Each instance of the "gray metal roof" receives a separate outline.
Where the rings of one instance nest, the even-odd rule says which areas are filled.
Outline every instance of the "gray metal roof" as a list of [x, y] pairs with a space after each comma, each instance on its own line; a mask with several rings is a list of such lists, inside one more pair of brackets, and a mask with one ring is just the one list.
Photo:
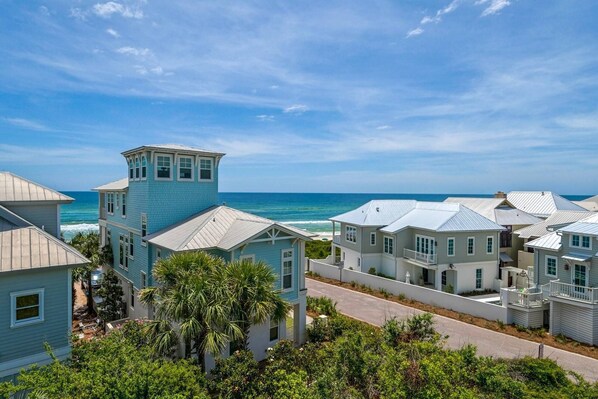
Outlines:
[[557, 251], [561, 249], [561, 236], [556, 232], [552, 232], [534, 240], [527, 243], [523, 246], [539, 249], [546, 249], [554, 251]]
[[346, 223], [361, 226], [372, 226], [379, 227], [388, 225], [415, 208], [417, 201], [413, 200], [373, 200], [353, 210], [337, 216], [330, 218], [331, 221]]
[[561, 228], [557, 231], [568, 233], [576, 233], [590, 235], [598, 236], [598, 214], [593, 214], [593, 215], [582, 220], [576, 222], [567, 226]]
[[593, 202], [598, 203], [598, 195], [596, 195], [591, 197], [590, 197], [583, 200], [583, 202]]
[[457, 203], [417, 202], [412, 210], [408, 212], [380, 230], [389, 233], [394, 233], [409, 227], [414, 228], [418, 228], [440, 232], [475, 231], [500, 231], [505, 229], [503, 227], [466, 207]]
[[[588, 200], [578, 201], [573, 201], [573, 203], [589, 211], [596, 212], [598, 212], [598, 200], [595, 201], [587, 199]], [[594, 198], [596, 197], [591, 197]]]
[[119, 180], [108, 183], [101, 186], [99, 186], [93, 189], [95, 191], [123, 191], [127, 189], [128, 189], [128, 182], [129, 182], [128, 178], [124, 178]]
[[146, 237], [150, 243], [175, 251], [184, 251], [217, 248], [228, 251], [233, 249], [274, 227], [292, 236], [308, 240], [317, 235], [294, 227], [280, 224], [271, 220], [224, 206], [216, 206], [208, 209], [181, 222]]
[[226, 154], [222, 153], [213, 151], [190, 146], [188, 146], [177, 144], [151, 144], [149, 145], [145, 145], [129, 150], [123, 152], [122, 155], [125, 156], [144, 151], [155, 151], [176, 152], [182, 154], [202, 155], [220, 157], [224, 156]]
[[71, 203], [74, 199], [56, 191], [9, 172], [0, 172], [0, 203], [31, 202], [43, 202], [66, 203]]
[[517, 234], [521, 238], [541, 237], [556, 228], [579, 221], [593, 215], [593, 213], [589, 211], [557, 211], [545, 220], [539, 223], [514, 231], [514, 234]]
[[86, 258], [73, 248], [31, 224], [0, 205], [0, 272], [21, 271], [51, 267], [70, 266], [78, 266], [89, 262]]
[[542, 220], [521, 210], [517, 209], [513, 206], [504, 198], [479, 198], [457, 197], [449, 197], [444, 201], [448, 203], [459, 203], [479, 214], [503, 226], [516, 225], [529, 225], [537, 223]]
[[507, 200], [515, 207], [533, 215], [538, 217], [545, 218], [549, 216], [558, 210], [569, 210], [584, 211], [585, 209], [579, 206], [557, 194], [547, 191], [531, 191], [527, 192], [519, 191], [514, 191], [507, 194]]

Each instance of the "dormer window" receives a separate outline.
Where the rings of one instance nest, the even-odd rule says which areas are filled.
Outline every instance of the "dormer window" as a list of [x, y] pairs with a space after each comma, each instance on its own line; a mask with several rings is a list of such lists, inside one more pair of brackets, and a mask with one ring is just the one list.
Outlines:
[[141, 159], [141, 179], [144, 180], [147, 178], [147, 162], [145, 154]]
[[135, 160], [135, 178], [137, 181], [140, 177], [140, 162], [138, 157], [136, 157]]
[[573, 247], [581, 248], [586, 249], [592, 249], [591, 244], [591, 237], [589, 236], [574, 234], [573, 233], [570, 237], [570, 246]]
[[156, 179], [161, 180], [172, 180], [172, 156], [168, 155], [156, 155]]
[[133, 180], [134, 178], [134, 168], [133, 161], [129, 161], [129, 180]]
[[191, 181], [194, 179], [193, 172], [193, 159], [190, 157], [180, 157], [178, 161], [178, 168], [179, 172], [178, 176], [178, 180]]
[[199, 180], [202, 181], [211, 181], [212, 179], [212, 167], [213, 169], [212, 159], [208, 159], [204, 158], [205, 159], [200, 159], [199, 164]]

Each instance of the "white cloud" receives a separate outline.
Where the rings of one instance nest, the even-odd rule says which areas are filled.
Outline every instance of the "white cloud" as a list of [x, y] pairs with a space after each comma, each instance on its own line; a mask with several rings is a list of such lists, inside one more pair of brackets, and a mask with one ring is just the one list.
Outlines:
[[69, 16], [77, 20], [81, 21], [85, 21], [87, 18], [87, 12], [84, 11], [79, 8], [72, 8], [71, 7]]
[[409, 31], [406, 36], [408, 38], [413, 36], [417, 36], [422, 34], [424, 31], [425, 30], [420, 27], [414, 29]]
[[284, 108], [283, 112], [286, 113], [297, 114], [301, 114], [307, 111], [308, 111], [308, 107], [306, 105], [300, 104], [295, 104]]
[[269, 115], [264, 114], [260, 115], [257, 115], [256, 118], [261, 121], [267, 122], [271, 122], [275, 120], [275, 118], [273, 115]]
[[162, 75], [164, 72], [161, 66], [156, 66], [158, 67], [151, 68], [150, 71], [155, 74], [158, 75]]
[[151, 55], [151, 50], [147, 48], [136, 48], [128, 46], [124, 47], [122, 47], [115, 50], [118, 53], [131, 56], [141, 57], [145, 57], [149, 55]]
[[30, 120], [22, 118], [2, 118], [5, 122], [14, 126], [25, 129], [30, 130], [42, 131], [46, 131], [50, 130], [48, 127], [40, 123]]
[[479, 5], [488, 4], [484, 10], [481, 15], [484, 16], [492, 15], [497, 13], [504, 8], [510, 5], [512, 3], [508, 0], [477, 0], [474, 4]]
[[94, 5], [92, 9], [93, 13], [101, 17], [106, 18], [110, 18], [114, 14], [118, 14], [125, 18], [129, 18], [140, 19], [144, 16], [139, 4], [132, 8], [128, 6], [124, 5], [120, 3], [110, 1], [105, 3], [98, 3]]
[[376, 127], [377, 130], [386, 130], [391, 128], [391, 126], [387, 125], [381, 125]]
[[108, 34], [116, 38], [119, 38], [120, 36], [120, 34], [115, 30], [111, 28], [108, 28], [106, 31]]

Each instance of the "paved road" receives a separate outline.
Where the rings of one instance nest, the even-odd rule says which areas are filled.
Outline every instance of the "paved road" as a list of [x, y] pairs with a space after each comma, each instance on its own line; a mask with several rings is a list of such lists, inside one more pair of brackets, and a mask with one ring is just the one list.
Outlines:
[[[437, 331], [444, 335], [449, 335], [447, 346], [456, 350], [469, 342], [477, 346], [479, 355], [507, 358], [513, 358], [522, 357], [526, 355], [537, 356], [538, 350], [538, 343], [533, 342], [489, 330], [435, 314], [435, 323]], [[308, 295], [317, 297], [326, 296], [337, 302], [337, 310], [349, 316], [379, 326], [386, 320], [394, 316], [401, 318], [412, 315], [422, 313], [420, 310], [344, 288], [310, 279], [306, 279], [306, 285], [308, 289]], [[598, 360], [548, 346], [544, 346], [544, 356], [555, 360], [564, 368], [577, 372], [592, 382], [598, 381]]]

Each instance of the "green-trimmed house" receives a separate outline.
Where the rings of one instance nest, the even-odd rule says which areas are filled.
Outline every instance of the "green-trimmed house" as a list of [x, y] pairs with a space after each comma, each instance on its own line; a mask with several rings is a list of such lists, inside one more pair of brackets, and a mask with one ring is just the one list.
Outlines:
[[64, 359], [70, 354], [70, 340], [72, 313], [72, 268], [81, 266], [89, 262], [81, 254], [60, 240], [60, 205], [72, 202], [72, 198], [8, 172], [0, 172], [0, 380], [9, 378], [32, 364], [42, 365], [52, 360], [45, 350], [45, 343], [49, 344], [59, 359]]
[[218, 166], [224, 154], [181, 145], [145, 145], [122, 153], [128, 168], [128, 177], [96, 188], [99, 193], [100, 215], [99, 223], [102, 244], [112, 247], [114, 261], [112, 266], [119, 276], [125, 293], [123, 300], [125, 313], [131, 318], [152, 318], [152, 311], [138, 301], [138, 291], [152, 284], [152, 266], [156, 260], [177, 252], [203, 250], [217, 255], [228, 261], [245, 258], [267, 261], [279, 278], [276, 288], [283, 292], [283, 296], [293, 307], [293, 328], [286, 329], [285, 323], [254, 326], [250, 339], [250, 345], [257, 359], [264, 359], [266, 349], [282, 338], [292, 339], [301, 344], [305, 338], [306, 289], [304, 279], [304, 244], [314, 236], [307, 232], [218, 204]]

